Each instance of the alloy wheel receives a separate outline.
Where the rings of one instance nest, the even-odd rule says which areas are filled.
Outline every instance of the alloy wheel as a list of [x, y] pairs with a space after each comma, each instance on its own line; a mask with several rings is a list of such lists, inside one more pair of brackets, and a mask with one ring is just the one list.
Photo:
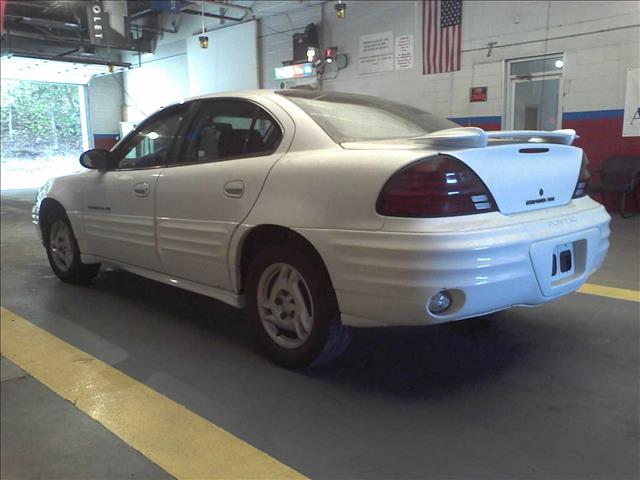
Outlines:
[[271, 339], [280, 346], [291, 349], [301, 347], [310, 336], [314, 321], [313, 302], [310, 289], [302, 275], [293, 267], [286, 263], [275, 263], [266, 268], [260, 277], [257, 288], [257, 300], [259, 316], [262, 324]]
[[74, 261], [74, 246], [71, 232], [67, 224], [61, 220], [56, 220], [51, 227], [49, 235], [49, 246], [51, 253], [51, 257], [57, 268], [64, 272], [69, 271]]

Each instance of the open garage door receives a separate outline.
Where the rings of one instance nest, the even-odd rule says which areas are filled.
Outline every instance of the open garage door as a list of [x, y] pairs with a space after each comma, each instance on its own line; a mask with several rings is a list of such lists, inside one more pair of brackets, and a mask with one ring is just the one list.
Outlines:
[[2, 57], [1, 72], [1, 189], [37, 188], [51, 177], [72, 173], [82, 168], [78, 162], [79, 153], [91, 147], [86, 95], [86, 83], [96, 75], [105, 73], [105, 66], [14, 56]]

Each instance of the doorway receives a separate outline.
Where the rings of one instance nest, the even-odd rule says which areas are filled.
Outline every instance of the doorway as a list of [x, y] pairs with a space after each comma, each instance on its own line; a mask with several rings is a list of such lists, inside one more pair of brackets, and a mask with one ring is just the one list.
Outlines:
[[79, 154], [89, 147], [86, 113], [86, 87], [82, 85], [75, 85], [3, 78], [1, 82], [1, 149], [0, 164], [1, 168], [0, 189], [26, 189], [39, 188], [47, 179], [72, 173], [82, 169], [78, 161]]
[[506, 65], [507, 78], [506, 87], [506, 113], [503, 128], [509, 130], [555, 130], [561, 128], [562, 108], [561, 100], [564, 60], [563, 54], [555, 54], [537, 57], [509, 60]]

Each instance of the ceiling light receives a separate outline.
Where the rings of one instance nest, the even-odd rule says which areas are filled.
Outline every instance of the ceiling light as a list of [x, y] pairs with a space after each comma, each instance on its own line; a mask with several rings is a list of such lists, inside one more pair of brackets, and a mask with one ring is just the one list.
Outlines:
[[205, 35], [205, 19], [204, 0], [201, 0], [201, 8], [202, 12], [201, 21], [201, 34], [199, 37], [199, 43], [201, 48], [203, 49], [207, 49], [208, 47], [209, 41], [208, 36]]

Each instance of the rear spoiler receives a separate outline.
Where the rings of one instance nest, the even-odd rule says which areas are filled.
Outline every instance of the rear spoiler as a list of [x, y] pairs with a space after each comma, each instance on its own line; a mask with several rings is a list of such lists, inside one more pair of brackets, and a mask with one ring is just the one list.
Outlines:
[[431, 145], [466, 148], [482, 148], [488, 145], [489, 140], [495, 140], [508, 142], [527, 143], [550, 143], [567, 145], [571, 145], [575, 139], [579, 138], [574, 129], [566, 129], [550, 131], [527, 131], [523, 130], [509, 131], [493, 131], [487, 132], [482, 129], [475, 127], [458, 127], [434, 132], [423, 136], [411, 138], [413, 140], [426, 143]]

